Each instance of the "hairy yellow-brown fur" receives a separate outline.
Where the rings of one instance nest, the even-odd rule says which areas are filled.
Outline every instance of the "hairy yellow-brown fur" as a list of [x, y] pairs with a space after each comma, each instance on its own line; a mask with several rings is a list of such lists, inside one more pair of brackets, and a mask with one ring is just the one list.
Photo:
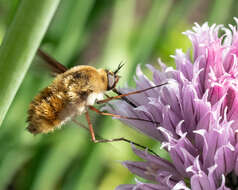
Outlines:
[[29, 125], [27, 128], [30, 132], [34, 134], [43, 133], [47, 133], [53, 130], [63, 124], [64, 122], [78, 114], [80, 114], [86, 109], [86, 105], [88, 96], [92, 93], [102, 93], [107, 90], [107, 75], [105, 70], [101, 69], [96, 69], [90, 66], [76, 66], [57, 76], [52, 83], [42, 91], [34, 98], [29, 107], [28, 114], [28, 119]]

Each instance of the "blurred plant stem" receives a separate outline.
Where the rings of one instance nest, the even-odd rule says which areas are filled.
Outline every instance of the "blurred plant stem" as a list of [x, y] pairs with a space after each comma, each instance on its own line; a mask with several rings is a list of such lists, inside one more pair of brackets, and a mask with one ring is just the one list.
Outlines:
[[56, 50], [55, 53], [56, 58], [63, 63], [68, 63], [72, 58], [78, 50], [79, 48], [82, 44], [83, 39], [82, 38], [83, 33], [85, 29], [85, 24], [87, 20], [94, 3], [95, 0], [86, 0], [88, 1], [80, 0], [77, 1], [74, 1], [72, 9], [69, 16], [68, 21], [66, 24], [65, 29], [60, 40]]
[[[143, 24], [139, 30], [140, 31], [139, 33], [137, 42], [135, 47], [132, 51], [132, 56], [133, 54], [131, 68], [129, 74], [130, 72], [130, 79], [132, 79], [132, 77], [135, 73], [136, 68], [138, 63], [140, 63], [144, 64], [148, 59], [152, 53], [153, 49], [156, 45], [157, 39], [160, 34], [160, 33], [168, 19], [167, 17], [169, 11], [173, 4], [172, 0], [163, 1], [165, 0], [157, 0], [152, 3], [150, 11], [145, 19]], [[133, 84], [132, 80], [130, 80], [130, 84]]]
[[0, 106], [0, 126], [4, 118], [26, 73], [28, 69], [36, 51], [43, 37], [58, 5], [61, 0], [22, 0], [14, 18], [4, 38], [0, 51]]
[[100, 62], [100, 66], [103, 68], [111, 69], [115, 69], [121, 61], [125, 61], [126, 63], [125, 69], [123, 71], [123, 76], [120, 80], [121, 85], [122, 84], [126, 82], [130, 73], [130, 65], [131, 63], [129, 51], [129, 43], [133, 24], [134, 18], [134, 12], [136, 0], [126, 1], [117, 0], [115, 3], [112, 18], [112, 23], [104, 49], [103, 55]]
[[224, 4], [224, 1], [222, 0], [215, 0], [212, 9], [210, 13], [209, 22], [210, 23], [216, 23], [218, 24], [225, 23], [229, 16], [229, 12], [230, 13], [232, 9], [234, 4], [234, 0], [227, 0]]

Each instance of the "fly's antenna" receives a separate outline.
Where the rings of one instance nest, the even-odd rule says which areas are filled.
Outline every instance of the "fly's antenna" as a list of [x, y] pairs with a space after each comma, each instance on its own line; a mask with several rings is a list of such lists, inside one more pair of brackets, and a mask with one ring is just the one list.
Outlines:
[[121, 62], [119, 63], [121, 64], [119, 64], [117, 69], [113, 72], [115, 76], [119, 71], [125, 64], [126, 63]]

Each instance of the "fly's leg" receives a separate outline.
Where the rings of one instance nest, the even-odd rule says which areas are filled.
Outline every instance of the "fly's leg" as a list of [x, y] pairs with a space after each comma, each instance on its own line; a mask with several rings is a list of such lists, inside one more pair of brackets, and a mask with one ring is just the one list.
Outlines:
[[[86, 119], [88, 123], [89, 128], [92, 140], [95, 143], [106, 143], [122, 141], [128, 143], [132, 144], [143, 149], [147, 150], [153, 154], [157, 156], [158, 156], [153, 150], [149, 149], [146, 147], [142, 145], [127, 139], [123, 137], [111, 139], [97, 139], [95, 138], [95, 134], [94, 132], [92, 123], [91, 123], [88, 111], [86, 113]], [[116, 115], [102, 112], [98, 110], [92, 106], [89, 106], [89, 110], [90, 108], [91, 110], [96, 112], [102, 115], [108, 115], [113, 116], [115, 117], [120, 115]], [[130, 119], [132, 118], [125, 117], [120, 116], [120, 118], [123, 118]], [[136, 119], [138, 118], [133, 118]], [[147, 121], [149, 121], [148, 119]]]
[[102, 115], [110, 116], [115, 117], [121, 119], [126, 119], [135, 120], [149, 122], [159, 125], [159, 122], [149, 120], [138, 118], [124, 116], [110, 113], [102, 112], [96, 108], [92, 106], [88, 106], [90, 110], [91, 109], [93, 111]]
[[71, 120], [80, 127], [82, 127], [82, 128], [87, 130], [88, 131], [89, 130], [88, 127], [78, 121], [74, 118]]

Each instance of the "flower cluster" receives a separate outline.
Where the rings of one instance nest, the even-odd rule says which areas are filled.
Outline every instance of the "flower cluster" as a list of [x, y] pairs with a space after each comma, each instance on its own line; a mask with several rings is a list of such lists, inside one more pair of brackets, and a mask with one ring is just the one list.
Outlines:
[[[138, 130], [156, 140], [162, 142], [162, 147], [166, 149], [169, 153], [171, 158], [171, 162], [147, 152], [133, 148], [134, 152], [145, 161], [138, 162], [128, 161], [123, 164], [132, 172], [141, 177], [151, 181], [151, 183], [143, 183], [137, 180], [137, 184], [119, 186], [116, 190], [230, 190], [235, 190], [238, 186], [238, 140], [237, 136], [238, 122], [238, 34], [237, 27], [230, 25], [228, 29], [220, 25], [214, 25], [210, 26], [206, 23], [201, 26], [196, 23], [192, 31], [188, 31], [184, 33], [191, 40], [193, 47], [193, 57], [190, 52], [184, 53], [178, 49], [173, 57], [176, 64], [176, 69], [166, 67], [159, 59], [160, 71], [150, 65], [147, 66], [153, 74], [153, 81], [149, 80], [142, 72], [138, 65], [135, 81], [137, 89], [144, 89], [167, 81], [170, 83], [159, 88], [155, 88], [146, 92], [128, 96], [128, 98], [136, 107], [122, 101], [116, 101], [112, 103], [114, 108], [107, 108], [111, 112], [129, 117], [140, 118], [155, 122], [150, 122], [124, 119], [123, 121]], [[122, 93], [127, 93], [136, 89], [120, 89]], [[235, 19], [237, 25], [238, 19]], [[160, 123], [159, 127], [156, 123]]]

